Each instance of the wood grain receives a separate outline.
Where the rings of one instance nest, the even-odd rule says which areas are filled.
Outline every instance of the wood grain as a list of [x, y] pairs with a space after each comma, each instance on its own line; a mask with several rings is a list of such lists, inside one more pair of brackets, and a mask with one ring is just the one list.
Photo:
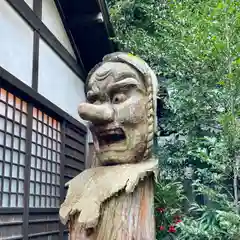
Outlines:
[[120, 193], [119, 196], [111, 198], [111, 199], [104, 203], [102, 210], [102, 215], [97, 229], [90, 229], [86, 231], [78, 227], [77, 219], [77, 215], [71, 218], [69, 226], [70, 234], [70, 240], [155, 240], [155, 223], [154, 219], [153, 198], [153, 178], [149, 177], [140, 182], [133, 193], [129, 194], [124, 193]]

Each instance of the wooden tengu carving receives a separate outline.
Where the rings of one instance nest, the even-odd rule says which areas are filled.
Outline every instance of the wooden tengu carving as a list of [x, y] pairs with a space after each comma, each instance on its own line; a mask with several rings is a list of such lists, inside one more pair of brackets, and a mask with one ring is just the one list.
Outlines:
[[126, 53], [113, 53], [105, 57], [89, 74], [86, 87], [87, 103], [81, 103], [78, 109], [82, 119], [89, 120], [96, 152], [96, 158], [91, 168], [84, 171], [67, 183], [68, 189], [66, 198], [60, 209], [60, 217], [63, 224], [69, 223], [70, 240], [83, 240], [87, 239], [96, 240], [155, 240], [155, 227], [153, 201], [153, 183], [157, 168], [157, 162], [152, 155], [153, 138], [156, 127], [156, 118], [155, 114], [156, 104], [157, 79], [153, 72], [143, 60]]

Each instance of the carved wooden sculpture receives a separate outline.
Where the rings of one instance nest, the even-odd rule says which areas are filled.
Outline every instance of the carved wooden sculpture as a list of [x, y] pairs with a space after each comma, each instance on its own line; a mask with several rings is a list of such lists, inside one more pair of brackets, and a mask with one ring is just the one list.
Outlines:
[[157, 162], [152, 155], [153, 138], [156, 125], [156, 118], [155, 114], [156, 104], [157, 79], [153, 72], [143, 60], [126, 53], [113, 53], [105, 57], [89, 74], [86, 87], [87, 103], [79, 104], [79, 113], [82, 118], [89, 121], [96, 152], [96, 158], [91, 168], [84, 171], [67, 183], [68, 189], [66, 198], [60, 209], [60, 217], [63, 224], [69, 223], [70, 236], [71, 240], [141, 240], [155, 240], [155, 227], [153, 201], [153, 183], [157, 168]]

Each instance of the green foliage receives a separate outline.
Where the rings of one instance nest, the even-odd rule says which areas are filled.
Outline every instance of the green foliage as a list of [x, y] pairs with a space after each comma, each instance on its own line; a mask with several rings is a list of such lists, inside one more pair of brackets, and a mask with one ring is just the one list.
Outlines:
[[[176, 225], [177, 233], [157, 232], [157, 239], [192, 239], [197, 240], [214, 239], [234, 240], [240, 239], [239, 195], [240, 139], [240, 128], [239, 124], [240, 104], [240, 1], [234, 0], [109, 0], [109, 11], [116, 35], [115, 40], [123, 51], [128, 51], [141, 57], [149, 63], [159, 77], [166, 79], [160, 84], [167, 88], [169, 96], [165, 104], [168, 113], [163, 119], [159, 119], [159, 129], [164, 129], [164, 133], [174, 133], [166, 140], [159, 136], [158, 142], [159, 146], [155, 149], [158, 156], [161, 171], [160, 184], [156, 189], [156, 206], [168, 209], [168, 214], [156, 214], [157, 224], [161, 225], [164, 221], [170, 224], [172, 216], [177, 212], [183, 216], [183, 222]], [[191, 197], [185, 188], [186, 180], [184, 175], [187, 166], [194, 170], [192, 178], [193, 193]], [[188, 198], [188, 200], [183, 200], [183, 189]], [[179, 188], [179, 182], [183, 184], [184, 188]], [[191, 207], [186, 211], [186, 204]], [[177, 190], [173, 187], [178, 186]]]

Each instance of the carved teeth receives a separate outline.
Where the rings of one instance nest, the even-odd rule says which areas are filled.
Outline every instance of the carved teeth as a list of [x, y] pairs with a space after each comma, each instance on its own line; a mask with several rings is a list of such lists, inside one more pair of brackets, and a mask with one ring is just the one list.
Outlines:
[[121, 141], [125, 139], [126, 138], [124, 132], [121, 128], [118, 128], [114, 129], [101, 129], [103, 130], [97, 133], [99, 144], [100, 146], [109, 145], [113, 143]]
[[117, 134], [123, 134], [125, 133], [121, 130], [123, 129], [117, 128], [119, 129], [111, 129], [100, 132], [99, 131], [99, 136], [103, 136]]

